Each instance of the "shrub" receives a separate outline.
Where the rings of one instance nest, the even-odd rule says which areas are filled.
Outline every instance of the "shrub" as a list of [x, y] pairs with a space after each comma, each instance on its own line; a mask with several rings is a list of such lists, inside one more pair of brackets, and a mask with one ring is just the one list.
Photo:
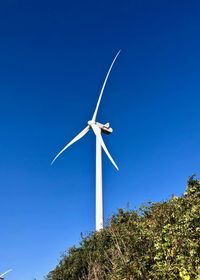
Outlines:
[[74, 247], [68, 250], [68, 252], [62, 256], [60, 261], [56, 268], [47, 275], [46, 280], [154, 280], [174, 280], [178, 279], [189, 280], [200, 280], [200, 182], [194, 175], [189, 178], [187, 189], [182, 197], [173, 196], [167, 201], [159, 203], [151, 203], [142, 207], [137, 211], [126, 211], [119, 209], [118, 213], [112, 216], [106, 228], [98, 232], [91, 233], [88, 237], [83, 237], [79, 247]]

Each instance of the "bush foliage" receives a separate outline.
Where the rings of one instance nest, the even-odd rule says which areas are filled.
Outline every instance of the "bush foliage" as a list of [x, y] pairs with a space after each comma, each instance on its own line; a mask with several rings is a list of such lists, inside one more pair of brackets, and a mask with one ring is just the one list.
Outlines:
[[108, 226], [103, 230], [93, 233], [86, 237], [83, 237], [79, 247], [72, 247], [61, 259], [56, 268], [47, 275], [46, 280], [145, 280], [174, 280], [178, 279], [189, 280], [200, 280], [200, 181], [191, 176], [188, 181], [187, 189], [182, 197], [173, 196], [167, 201], [159, 203], [150, 203], [149, 205], [141, 207], [138, 211], [125, 211], [121, 209], [111, 218]]

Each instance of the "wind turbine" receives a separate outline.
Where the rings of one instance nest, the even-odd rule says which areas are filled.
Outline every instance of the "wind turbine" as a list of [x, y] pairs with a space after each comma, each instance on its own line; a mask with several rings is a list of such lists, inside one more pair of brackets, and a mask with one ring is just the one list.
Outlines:
[[88, 125], [71, 141], [59, 152], [53, 160], [51, 164], [53, 164], [55, 161], [67, 148], [80, 139], [81, 139], [91, 128], [96, 136], [96, 229], [97, 231], [103, 228], [103, 213], [104, 215], [103, 206], [103, 199], [102, 176], [102, 148], [116, 169], [119, 170], [118, 167], [114, 161], [107, 148], [104, 142], [101, 134], [103, 133], [108, 135], [112, 133], [112, 128], [111, 128], [109, 123], [103, 124], [100, 123], [96, 121], [98, 111], [101, 99], [109, 76], [113, 66], [121, 50], [119, 50], [112, 62], [106, 76], [103, 84], [101, 90], [95, 110], [91, 120], [88, 121]]
[[12, 269], [10, 269], [8, 270], [2, 274], [0, 276], [0, 280], [4, 280], [4, 277], [2, 276], [4, 276], [8, 273], [12, 271]]

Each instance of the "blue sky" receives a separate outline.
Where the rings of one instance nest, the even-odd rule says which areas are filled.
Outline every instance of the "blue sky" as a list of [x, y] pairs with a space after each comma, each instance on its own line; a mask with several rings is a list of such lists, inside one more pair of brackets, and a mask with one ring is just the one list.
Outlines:
[[83, 139], [72, 147], [51, 167], [50, 162], [59, 150], [81, 130], [92, 116], [102, 84], [111, 61], [120, 48], [122, 51], [114, 67], [104, 93], [97, 120], [103, 123], [109, 121], [115, 132], [108, 137], [103, 138], [120, 169], [118, 174], [104, 154], [103, 160], [105, 213], [106, 220], [120, 207], [135, 209], [144, 202], [168, 199], [172, 194], [181, 195], [184, 191], [188, 176], [194, 173], [199, 174], [200, 160], [200, 79], [200, 32], [199, 1], [104, 1], [50, 1], [13, 1], [0, 1], [0, 148], [0, 223], [1, 227], [0, 242], [0, 272], [13, 267], [13, 272], [8, 275], [7, 280], [41, 279], [56, 265], [62, 252], [80, 241], [80, 232], [86, 234], [95, 228], [95, 137], [91, 132]]

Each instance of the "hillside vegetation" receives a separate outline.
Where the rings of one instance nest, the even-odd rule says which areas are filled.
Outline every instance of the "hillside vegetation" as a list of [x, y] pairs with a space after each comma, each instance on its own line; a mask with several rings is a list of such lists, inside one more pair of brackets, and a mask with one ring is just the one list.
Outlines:
[[47, 275], [46, 280], [163, 280], [173, 280], [178, 279], [189, 280], [191, 279], [200, 280], [200, 181], [193, 176], [189, 178], [187, 189], [182, 197], [173, 196], [168, 201], [157, 203], [151, 203], [147, 206], [143, 206], [137, 211], [125, 211], [121, 209], [110, 219], [109, 226], [99, 232], [95, 232], [86, 237], [83, 237], [79, 247], [73, 247], [64, 254], [56, 268]]

